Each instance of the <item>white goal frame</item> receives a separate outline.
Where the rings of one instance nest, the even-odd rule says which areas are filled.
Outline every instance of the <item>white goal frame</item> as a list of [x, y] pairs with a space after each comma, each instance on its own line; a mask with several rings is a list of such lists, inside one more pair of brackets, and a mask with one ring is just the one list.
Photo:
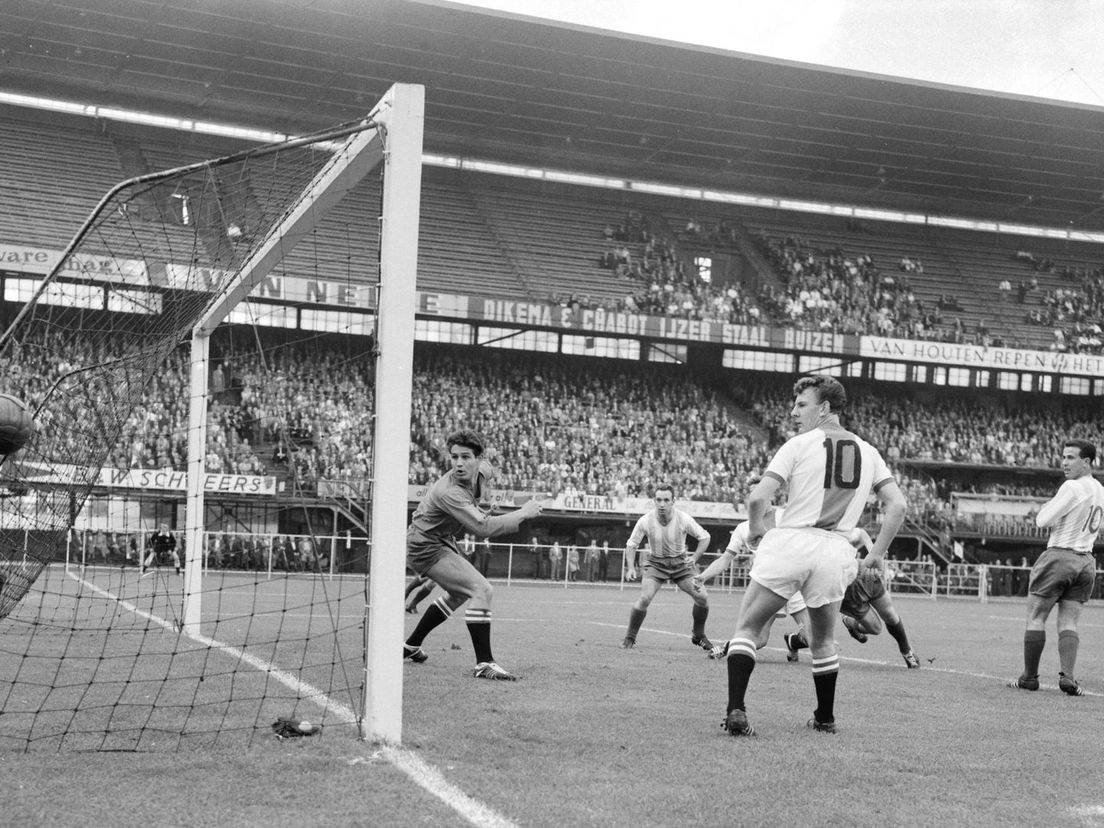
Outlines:
[[250, 258], [244, 262], [221, 296], [216, 297], [192, 330], [191, 353], [188, 467], [185, 528], [186, 548], [182, 625], [184, 634], [200, 636], [204, 515], [204, 461], [210, 336], [299, 240], [308, 235], [321, 217], [381, 162], [385, 167], [380, 234], [380, 285], [377, 312], [377, 347], [370, 524], [369, 590], [365, 616], [365, 678], [360, 737], [370, 740], [401, 744], [403, 679], [401, 645], [403, 640], [408, 450], [409, 446], [425, 92], [421, 85], [394, 84], [367, 117], [375, 126], [355, 134], [342, 152], [336, 153], [306, 188], [300, 200]]

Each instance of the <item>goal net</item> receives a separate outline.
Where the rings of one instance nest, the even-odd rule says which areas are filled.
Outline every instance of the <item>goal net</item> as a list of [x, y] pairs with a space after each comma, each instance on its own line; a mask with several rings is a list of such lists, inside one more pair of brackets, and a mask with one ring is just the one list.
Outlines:
[[[104, 196], [45, 277], [5, 278], [5, 328], [0, 343], [0, 391], [26, 400], [37, 428], [29, 443], [0, 467], [0, 750], [158, 750], [253, 741], [280, 719], [307, 720], [328, 730], [398, 739], [398, 728], [368, 728], [365, 721], [402, 717], [393, 692], [373, 694], [372, 681], [393, 680], [400, 653], [372, 660], [366, 641], [399, 639], [393, 624], [370, 624], [376, 589], [389, 587], [396, 597], [374, 602], [401, 619], [401, 564], [375, 568], [381, 584], [369, 585], [370, 548], [398, 534], [394, 518], [374, 519], [373, 487], [392, 508], [401, 494], [405, 519], [405, 478], [374, 488], [377, 443], [408, 443], [409, 383], [388, 390], [400, 413], [379, 425], [377, 377], [387, 372], [378, 330], [388, 297], [412, 328], [421, 133], [422, 89], [398, 85], [364, 120], [301, 138], [211, 157], [180, 158], [180, 149], [149, 137], [137, 142], [147, 172], [115, 186]], [[402, 162], [407, 202], [398, 206], [389, 179], [392, 153]], [[409, 343], [399, 337], [391, 354], [409, 363]], [[380, 291], [381, 274], [394, 272], [399, 289]], [[415, 253], [388, 254], [412, 238]], [[388, 235], [389, 216], [402, 237]]]

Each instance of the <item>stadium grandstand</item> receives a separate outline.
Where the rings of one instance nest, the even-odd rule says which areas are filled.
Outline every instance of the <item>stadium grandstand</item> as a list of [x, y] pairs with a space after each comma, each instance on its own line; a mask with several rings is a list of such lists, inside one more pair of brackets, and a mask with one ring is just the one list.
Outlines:
[[[549, 579], [551, 573], [526, 545], [613, 548], [609, 580], [620, 582], [623, 542], [658, 480], [674, 484], [681, 505], [712, 533], [711, 557], [722, 552], [755, 480], [792, 429], [790, 389], [798, 375], [823, 372], [842, 378], [854, 400], [844, 421], [882, 450], [909, 500], [909, 515], [892, 548], [904, 591], [992, 597], [1024, 595], [1027, 569], [1046, 546], [1033, 515], [1061, 482], [1062, 441], [1073, 435], [1104, 445], [1104, 110], [839, 71], [480, 11], [446, 2], [383, 0], [360, 12], [322, 2], [307, 15], [291, 4], [255, 2], [169, 9], [155, 4], [41, 3], [0, 11], [0, 316], [6, 329], [107, 191], [119, 182], [238, 153], [256, 145], [355, 121], [397, 81], [426, 89], [407, 510], [447, 468], [445, 435], [461, 422], [487, 435], [499, 506], [508, 509], [537, 494], [550, 500], [540, 519], [497, 543], [488, 573], [496, 582]], [[370, 568], [364, 540], [371, 511], [382, 178], [369, 174], [329, 212], [213, 336], [203, 472], [262, 488], [207, 492], [204, 567], [214, 573], [361, 575]], [[182, 533], [187, 499], [178, 477], [189, 470], [189, 351], [181, 340], [124, 421], [58, 560], [137, 571], [158, 524]], [[69, 335], [34, 343], [6, 365], [0, 390], [32, 399], [104, 347], [97, 334], [120, 323], [117, 308], [85, 306]], [[184, 188], [133, 201], [128, 209], [151, 268], [150, 291], [170, 296], [172, 265], [197, 260], [192, 192]], [[253, 170], [221, 204], [230, 241], [250, 236], [258, 206], [283, 172]], [[240, 48], [250, 11], [264, 8], [263, 48]], [[44, 459], [58, 461], [70, 447], [49, 433], [47, 410], [40, 447]], [[5, 497], [29, 496], [9, 478]]]

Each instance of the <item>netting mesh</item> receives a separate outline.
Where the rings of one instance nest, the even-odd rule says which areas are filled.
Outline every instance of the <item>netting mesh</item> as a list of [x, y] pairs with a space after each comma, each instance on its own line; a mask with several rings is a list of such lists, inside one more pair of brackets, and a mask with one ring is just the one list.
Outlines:
[[[293, 248], [278, 235], [283, 219], [317, 197], [311, 182], [342, 158], [365, 123], [280, 145], [261, 148], [123, 182], [104, 198], [46, 280], [7, 278], [7, 298], [28, 300], [17, 314], [9, 313], [0, 347], [0, 391], [24, 400], [34, 412], [36, 432], [0, 470], [0, 748], [150, 749], [247, 733], [307, 697], [340, 698], [338, 718], [350, 718], [362, 652], [363, 579], [337, 579], [338, 542], [344, 542], [342, 564], [365, 557], [365, 540], [316, 537], [320, 530], [308, 513], [291, 536], [272, 511], [244, 522], [205, 519], [213, 531], [204, 536], [203, 634], [189, 638], [180, 634], [181, 581], [173, 580], [184, 557], [182, 492], [188, 457], [188, 343], [193, 328], [263, 246], [276, 245], [281, 277], [336, 278], [319, 267], [345, 256], [340, 278], [364, 284], [366, 273], [351, 273], [348, 238], [357, 236], [359, 257], [372, 247], [375, 218], [370, 190]], [[237, 423], [219, 419], [220, 388], [209, 388], [205, 471], [278, 489], [261, 463], [252, 466]], [[234, 312], [244, 321], [267, 315], [279, 321], [294, 317], [294, 305], [246, 304]], [[283, 449], [296, 452], [288, 411], [268, 410]], [[294, 299], [295, 292], [265, 275], [258, 289], [269, 297]], [[171, 561], [153, 541], [159, 525], [176, 537]], [[272, 370], [259, 337], [252, 356], [257, 372]], [[296, 478], [296, 463], [288, 463], [285, 477], [295, 493], [313, 486]], [[236, 370], [224, 339], [218, 369]], [[143, 492], [124, 491], [141, 473]], [[174, 493], [176, 505], [156, 493], [159, 486]], [[349, 326], [362, 334], [363, 322], [350, 316]], [[228, 407], [242, 409], [240, 389]]]

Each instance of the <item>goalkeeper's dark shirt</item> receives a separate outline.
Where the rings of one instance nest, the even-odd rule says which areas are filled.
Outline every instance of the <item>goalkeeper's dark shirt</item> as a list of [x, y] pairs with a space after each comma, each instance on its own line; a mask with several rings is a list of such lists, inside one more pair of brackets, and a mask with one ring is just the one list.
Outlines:
[[489, 492], [488, 467], [478, 472], [474, 490], [456, 479], [451, 469], [429, 488], [413, 515], [407, 534], [408, 565], [420, 574], [425, 573], [442, 555], [453, 552], [460, 554], [456, 539], [460, 533], [467, 532], [481, 538], [493, 537], [518, 531], [521, 521], [516, 513], [494, 516], [480, 508], [479, 503]]
[[153, 551], [159, 555], [166, 553], [170, 553], [176, 549], [176, 538], [169, 532], [157, 532], [152, 536], [151, 544]]

